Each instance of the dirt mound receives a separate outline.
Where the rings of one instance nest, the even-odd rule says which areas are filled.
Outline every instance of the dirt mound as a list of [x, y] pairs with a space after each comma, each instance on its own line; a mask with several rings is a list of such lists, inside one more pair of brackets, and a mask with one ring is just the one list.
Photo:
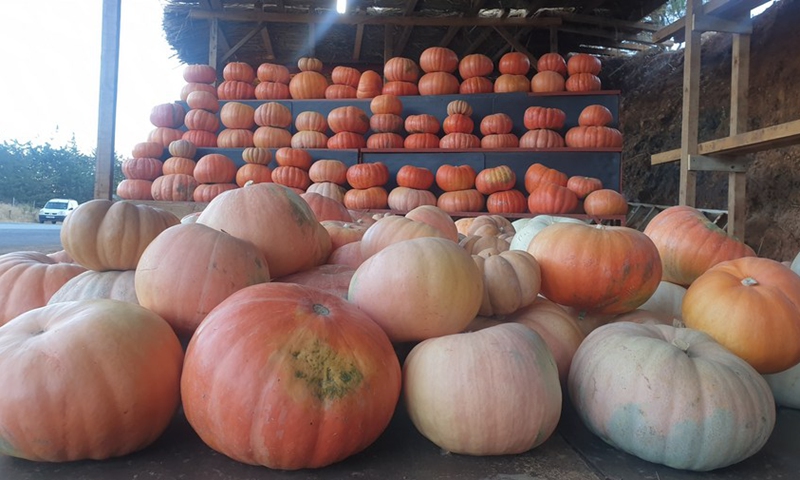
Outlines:
[[[630, 201], [667, 205], [678, 204], [679, 163], [650, 166], [650, 155], [680, 147], [683, 65], [683, 51], [653, 51], [624, 60], [612, 59], [605, 61], [602, 76], [604, 86], [621, 90], [620, 111], [620, 126], [625, 138], [623, 156], [623, 191]], [[795, 20], [800, 17], [800, 0], [781, 0], [755, 19], [751, 47], [748, 129], [755, 129], [800, 119], [800, 59], [792, 53], [800, 41], [800, 33]], [[747, 173], [747, 205], [746, 242], [762, 256], [779, 260], [791, 260], [800, 249], [800, 175], [796, 172], [800, 157], [800, 147], [788, 147], [751, 155], [752, 162]], [[729, 132], [731, 55], [731, 35], [708, 33], [703, 36], [701, 55], [701, 76], [699, 138], [700, 142], [727, 136]], [[727, 175], [723, 173], [701, 172], [697, 178], [697, 207], [727, 210]]]

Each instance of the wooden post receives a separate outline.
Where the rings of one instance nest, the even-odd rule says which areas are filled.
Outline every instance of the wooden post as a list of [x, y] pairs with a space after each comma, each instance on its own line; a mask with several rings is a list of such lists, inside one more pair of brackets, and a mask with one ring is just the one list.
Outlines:
[[555, 27], [550, 27], [549, 34], [550, 52], [558, 53], [558, 29]]
[[698, 139], [699, 93], [701, 58], [700, 54], [701, 42], [701, 32], [695, 31], [693, 27], [695, 14], [702, 14], [702, 0], [687, 0], [686, 11], [683, 92], [681, 147], [679, 205], [695, 206], [696, 200], [696, 172], [689, 171], [689, 155], [698, 155]]
[[209, 56], [208, 65], [213, 66], [219, 75], [218, 62], [218, 48], [219, 42], [218, 33], [219, 35], [218, 18], [212, 18], [210, 22], [209, 41]]
[[[732, 43], [731, 105], [730, 116], [730, 135], [746, 132], [748, 127], [748, 99], [750, 52], [750, 35], [733, 34]], [[728, 176], [728, 233], [744, 241], [745, 235], [746, 207], [746, 172], [730, 172]]]
[[384, 64], [393, 57], [393, 50], [392, 52], [393, 44], [394, 26], [389, 24], [384, 26]]
[[113, 166], [115, 159], [115, 127], [118, 81], [121, 0], [103, 0], [100, 69], [100, 82], [95, 181], [94, 194], [94, 199], [112, 199], [113, 175]]

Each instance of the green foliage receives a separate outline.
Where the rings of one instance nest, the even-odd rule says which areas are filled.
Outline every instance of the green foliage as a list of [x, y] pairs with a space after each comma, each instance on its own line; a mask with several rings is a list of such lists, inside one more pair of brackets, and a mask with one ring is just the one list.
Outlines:
[[683, 17], [686, 11], [687, 0], [669, 0], [651, 14], [650, 16], [651, 20], [660, 26], [665, 26], [669, 25]]
[[[49, 144], [35, 145], [29, 142], [23, 144], [16, 141], [6, 141], [0, 144], [0, 202], [32, 204], [39, 207], [51, 198], [74, 198], [80, 203], [93, 199], [94, 193], [96, 158], [80, 152], [73, 140], [69, 145], [57, 147]], [[116, 185], [123, 177], [121, 171], [121, 159], [117, 158], [114, 164], [114, 174], [115, 182], [112, 190], [116, 191]]]

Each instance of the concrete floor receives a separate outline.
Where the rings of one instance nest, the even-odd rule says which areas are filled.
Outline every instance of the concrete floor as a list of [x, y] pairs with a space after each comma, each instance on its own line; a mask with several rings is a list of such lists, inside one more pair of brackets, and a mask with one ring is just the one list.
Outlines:
[[564, 411], [559, 429], [545, 444], [525, 454], [500, 457], [470, 457], [444, 453], [416, 431], [404, 411], [400, 409], [385, 433], [367, 450], [342, 462], [323, 469], [285, 472], [241, 464], [211, 450], [196, 436], [184, 418], [179, 415], [161, 438], [149, 448], [126, 457], [99, 462], [87, 461], [59, 464], [36, 463], [0, 456], [0, 480], [92, 480], [175, 479], [198, 480], [319, 479], [480, 479], [503, 480], [595, 480], [599, 479], [630, 480], [640, 479], [671, 480], [702, 479], [707, 480], [738, 479], [800, 479], [800, 411], [784, 409], [779, 410], [776, 428], [766, 447], [750, 459], [728, 468], [702, 474], [675, 470], [643, 461], [612, 448], [587, 431], [568, 405]]

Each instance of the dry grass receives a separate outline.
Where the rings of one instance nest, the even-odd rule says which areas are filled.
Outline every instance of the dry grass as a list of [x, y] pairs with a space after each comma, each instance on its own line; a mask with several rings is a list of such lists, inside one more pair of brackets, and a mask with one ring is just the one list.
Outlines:
[[32, 223], [36, 222], [38, 209], [29, 204], [18, 204], [14, 205], [6, 203], [0, 203], [0, 223]]

